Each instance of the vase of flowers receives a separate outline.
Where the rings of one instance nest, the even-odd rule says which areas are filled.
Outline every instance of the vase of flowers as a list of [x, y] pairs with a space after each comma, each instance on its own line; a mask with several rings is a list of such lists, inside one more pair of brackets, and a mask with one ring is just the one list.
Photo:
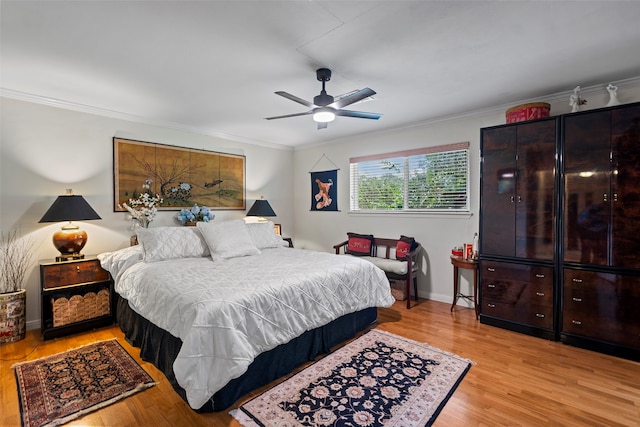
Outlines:
[[153, 180], [147, 179], [143, 185], [144, 191], [139, 194], [137, 198], [129, 199], [128, 203], [124, 203], [119, 207], [126, 209], [130, 215], [129, 219], [133, 221], [133, 228], [134, 230], [140, 227], [147, 228], [156, 216], [157, 210], [156, 206], [164, 201], [159, 194], [152, 195], [150, 189], [152, 181]]
[[26, 334], [26, 290], [22, 286], [32, 262], [34, 245], [30, 238], [26, 237], [20, 238], [16, 230], [5, 233], [0, 233], [0, 343], [14, 342], [23, 339]]
[[209, 208], [205, 206], [201, 207], [196, 204], [192, 208], [188, 209], [182, 209], [179, 213], [177, 217], [178, 221], [183, 225], [195, 225], [197, 221], [209, 222], [215, 218], [215, 214]]

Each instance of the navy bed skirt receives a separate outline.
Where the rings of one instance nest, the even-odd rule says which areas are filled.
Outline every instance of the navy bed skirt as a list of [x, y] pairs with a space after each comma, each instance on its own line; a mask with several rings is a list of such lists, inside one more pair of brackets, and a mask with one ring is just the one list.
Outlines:
[[[318, 355], [329, 352], [331, 347], [353, 337], [376, 321], [378, 309], [374, 307], [343, 316], [326, 325], [304, 333], [288, 342], [258, 356], [243, 375], [231, 381], [215, 394], [207, 403], [196, 411], [201, 412], [221, 411], [231, 406], [243, 395], [293, 371], [297, 367], [304, 363], [315, 359]], [[151, 363], [164, 373], [177, 393], [186, 401], [186, 393], [176, 381], [172, 366], [182, 344], [181, 340], [153, 324], [130, 308], [127, 301], [118, 295], [116, 315], [117, 321], [127, 340], [131, 345], [140, 348], [140, 358]]]

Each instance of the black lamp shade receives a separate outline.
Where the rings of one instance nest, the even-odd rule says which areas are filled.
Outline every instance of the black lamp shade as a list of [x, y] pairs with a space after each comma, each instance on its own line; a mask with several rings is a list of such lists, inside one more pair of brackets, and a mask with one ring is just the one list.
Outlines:
[[38, 223], [69, 221], [96, 220], [101, 219], [101, 218], [82, 196], [78, 195], [60, 195], [54, 202]]
[[53, 235], [53, 244], [60, 253], [60, 256], [56, 257], [56, 261], [65, 261], [73, 259], [80, 259], [85, 258], [80, 252], [85, 245], [87, 240], [87, 234], [76, 225], [71, 223], [71, 221], [97, 220], [101, 218], [82, 196], [78, 195], [67, 194], [57, 198], [39, 222], [41, 223], [70, 221], [65, 225]]
[[275, 217], [276, 215], [272, 208], [267, 200], [262, 199], [260, 200], [256, 200], [250, 209], [247, 213], [247, 216], [270, 217]]

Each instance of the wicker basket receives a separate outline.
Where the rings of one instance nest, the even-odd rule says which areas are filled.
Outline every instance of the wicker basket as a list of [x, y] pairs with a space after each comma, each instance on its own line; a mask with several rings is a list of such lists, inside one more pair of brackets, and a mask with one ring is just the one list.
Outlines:
[[404, 282], [391, 280], [390, 283], [392, 296], [398, 301], [403, 301], [407, 299], [406, 288], [406, 283]]
[[64, 297], [54, 298], [51, 299], [53, 315], [53, 326], [57, 327], [110, 314], [110, 294], [108, 289], [102, 289], [96, 293], [90, 292], [84, 295], [74, 295], [69, 298]]

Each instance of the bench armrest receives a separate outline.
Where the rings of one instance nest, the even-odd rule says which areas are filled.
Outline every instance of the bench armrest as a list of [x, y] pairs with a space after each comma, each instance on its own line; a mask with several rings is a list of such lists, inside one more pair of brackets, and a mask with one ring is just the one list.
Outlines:
[[348, 241], [344, 241], [340, 243], [333, 246], [334, 250], [335, 250], [335, 254], [340, 254], [340, 248], [343, 248], [343, 252], [346, 252], [346, 248], [348, 243]]
[[417, 256], [421, 249], [421, 244], [418, 243], [415, 249], [407, 253], [407, 258], [411, 258], [415, 260], [417, 257]]
[[421, 249], [421, 245], [418, 243], [416, 248], [412, 251], [408, 252], [406, 257], [407, 263], [408, 273], [411, 277], [412, 275], [413, 265], [417, 265], [418, 257], [418, 255]]

